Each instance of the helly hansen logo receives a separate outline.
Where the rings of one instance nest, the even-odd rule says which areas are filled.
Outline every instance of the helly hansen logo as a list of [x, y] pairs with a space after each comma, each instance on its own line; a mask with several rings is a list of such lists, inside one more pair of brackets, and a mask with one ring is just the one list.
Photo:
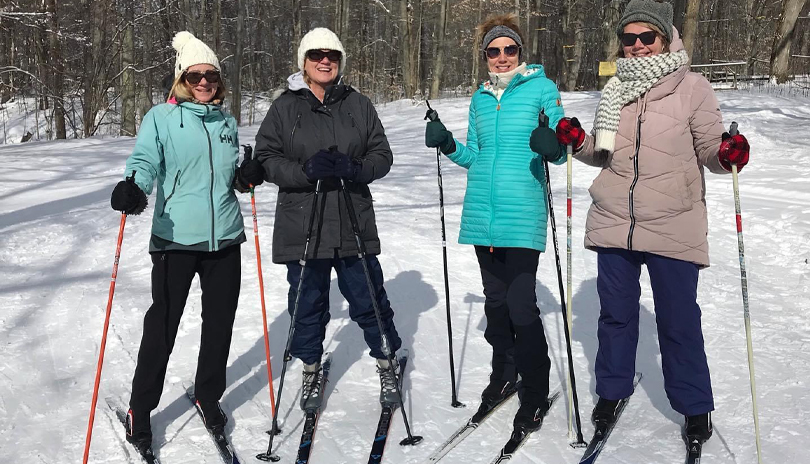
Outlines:
[[233, 144], [233, 139], [231, 135], [227, 134], [221, 134], [220, 137], [220, 141], [223, 143], [228, 143]]

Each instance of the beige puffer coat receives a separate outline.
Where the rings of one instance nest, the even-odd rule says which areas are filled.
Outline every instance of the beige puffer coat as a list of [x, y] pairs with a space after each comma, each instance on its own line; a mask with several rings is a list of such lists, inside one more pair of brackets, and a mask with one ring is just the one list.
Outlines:
[[[705, 190], [704, 167], [715, 173], [728, 173], [718, 161], [718, 151], [724, 129], [718, 103], [710, 84], [705, 78], [683, 66], [660, 80], [645, 94], [622, 108], [614, 153], [594, 152], [594, 138], [589, 134], [581, 150], [573, 157], [590, 165], [603, 168], [589, 189], [593, 201], [587, 216], [585, 246], [591, 250], [598, 247], [617, 248], [648, 252], [695, 263], [702, 267], [709, 266], [707, 234], [708, 228]], [[670, 48], [673, 52], [684, 48], [677, 32]]]

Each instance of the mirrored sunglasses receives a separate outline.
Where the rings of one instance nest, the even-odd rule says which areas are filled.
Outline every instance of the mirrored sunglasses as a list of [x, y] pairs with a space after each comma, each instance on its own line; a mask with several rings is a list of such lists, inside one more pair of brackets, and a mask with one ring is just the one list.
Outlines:
[[208, 83], [218, 83], [220, 80], [220, 71], [210, 70], [205, 72], [187, 71], [184, 78], [189, 84], [196, 85], [200, 83], [204, 77]]
[[490, 59], [494, 59], [500, 56], [501, 53], [505, 54], [508, 57], [513, 57], [518, 55], [520, 48], [518, 45], [509, 45], [502, 48], [496, 47], [487, 47], [485, 50], [486, 56]]

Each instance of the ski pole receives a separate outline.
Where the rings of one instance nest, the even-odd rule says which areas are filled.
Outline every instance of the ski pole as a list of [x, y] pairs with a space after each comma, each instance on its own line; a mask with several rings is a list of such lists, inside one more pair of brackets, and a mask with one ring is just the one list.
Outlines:
[[[249, 185], [251, 197], [251, 203], [255, 246], [256, 250], [257, 268], [262, 315], [264, 339], [270, 399], [271, 403], [271, 409], [275, 412], [275, 398], [272, 373], [271, 359], [269, 345], [269, 338], [267, 326], [267, 321], [265, 300], [263, 282], [263, 275], [261, 263], [261, 257], [256, 206], [254, 190], [254, 185]], [[244, 159], [251, 160], [253, 151], [252, 146], [248, 144], [244, 146]], [[278, 430], [273, 429], [271, 433], [278, 433]]]
[[[746, 335], [747, 350], [749, 371], [750, 387], [751, 391], [758, 463], [762, 464], [761, 453], [761, 448], [760, 431], [758, 417], [757, 401], [752, 340], [749, 311], [749, 305], [747, 276], [745, 262], [740, 200], [739, 194], [738, 175], [738, 169], [736, 164], [731, 164], [732, 170], [733, 188], [735, 207], [738, 247], [744, 315], [744, 323]], [[733, 136], [738, 133], [738, 127], [736, 122], [732, 122], [728, 133]]]
[[403, 419], [408, 437], [400, 441], [400, 445], [415, 445], [422, 441], [423, 437], [412, 435], [404, 404], [400, 386], [400, 377], [402, 373], [398, 376], [394, 367], [394, 358], [387, 335], [382, 324], [382, 317], [373, 283], [366, 259], [366, 253], [364, 243], [360, 236], [358, 221], [350, 194], [346, 185], [346, 181], [342, 178], [340, 178], [341, 189], [343, 193], [357, 248], [358, 248], [358, 257], [362, 264], [370, 296], [382, 342], [382, 350], [388, 361], [388, 367], [395, 380], [395, 386]]
[[[564, 327], [566, 342], [567, 356], [569, 369], [570, 393], [573, 400], [573, 407], [575, 415], [577, 441], [570, 445], [575, 448], [585, 446], [588, 444], [584, 441], [581, 429], [581, 421], [579, 413], [578, 400], [572, 353], [569, 320], [569, 310], [566, 306], [566, 299], [562, 279], [562, 275], [559, 250], [556, 229], [556, 222], [553, 207], [553, 198], [550, 179], [548, 160], [543, 159], [545, 172], [547, 195], [554, 247], [559, 288], [561, 299], [561, 307], [563, 314]], [[539, 123], [540, 127], [548, 127], [549, 118], [542, 109], [539, 116]]]
[[[88, 460], [96, 407], [106, 345], [107, 336], [116, 281], [126, 220], [127, 214], [122, 212], [120, 222], [114, 261], [109, 290], [105, 319], [100, 347], [90, 411], [83, 459], [83, 463], [87, 464]], [[134, 182], [135, 170], [127, 180]]]
[[[446, 306], [446, 314], [448, 337], [450, 367], [451, 385], [451, 405], [456, 408], [465, 407], [465, 404], [458, 401], [457, 396], [454, 362], [453, 340], [452, 333], [449, 290], [448, 265], [446, 243], [446, 234], [444, 208], [443, 189], [441, 161], [440, 149], [437, 146], [436, 151], [440, 208], [442, 239], [442, 245], [444, 272], [444, 278]], [[425, 118], [431, 121], [438, 120], [438, 113], [430, 107], [429, 102], [426, 100], [428, 111]]]
[[303, 254], [299, 262], [301, 268], [291, 320], [284, 354], [278, 394], [279, 400], [275, 405], [273, 413], [272, 424], [267, 452], [256, 455], [257, 460], [278, 462], [281, 458], [273, 453], [273, 446], [274, 438], [279, 430], [277, 421], [284, 383], [288, 362], [292, 359], [290, 355], [292, 340], [295, 330], [295, 321], [297, 316], [303, 284], [304, 274], [306, 267], [308, 253], [311, 240], [317, 203], [321, 189], [322, 180], [320, 178], [316, 184], [309, 221]]
[[[567, 327], [569, 340], [572, 338], [572, 314], [573, 310], [572, 303], [572, 152], [573, 154], [572, 145], [568, 144], [566, 148], [567, 159], [566, 163], [567, 167], [567, 238], [566, 242], [567, 270], [566, 276], [567, 316]], [[574, 437], [572, 414], [574, 410], [569, 410], [568, 420], [569, 434], [569, 439]], [[569, 388], [569, 404], [573, 404], [573, 390]], [[569, 364], [569, 369], [573, 369], [573, 366]]]

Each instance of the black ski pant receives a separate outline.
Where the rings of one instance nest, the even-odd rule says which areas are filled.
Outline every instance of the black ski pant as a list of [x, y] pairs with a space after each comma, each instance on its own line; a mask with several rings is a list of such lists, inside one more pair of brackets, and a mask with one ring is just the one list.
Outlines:
[[522, 403], [539, 406], [544, 405], [549, 392], [549, 379], [551, 364], [548, 354], [548, 347], [537, 303], [535, 290], [539, 251], [525, 248], [495, 248], [475, 246], [481, 272], [485, 298], [485, 312], [487, 320], [485, 338], [493, 348], [491, 381], [505, 380], [515, 382], [518, 373], [523, 381], [519, 392]]
[[220, 400], [226, 386], [226, 369], [241, 281], [240, 245], [236, 245], [214, 252], [190, 251], [168, 251], [151, 253], [152, 263], [152, 293], [153, 303], [144, 317], [144, 328], [132, 385], [131, 408], [139, 414], [155, 409], [159, 404], [169, 357], [173, 349], [181, 318], [193, 278], [198, 273], [202, 292], [202, 317], [201, 340], [195, 382], [195, 396], [201, 400]]

